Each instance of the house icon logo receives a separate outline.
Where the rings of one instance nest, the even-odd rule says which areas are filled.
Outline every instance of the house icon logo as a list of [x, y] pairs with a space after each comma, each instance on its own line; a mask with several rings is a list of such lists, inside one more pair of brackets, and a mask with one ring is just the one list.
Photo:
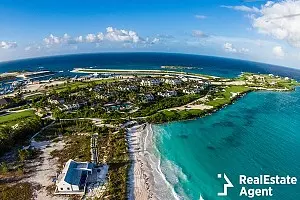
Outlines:
[[230, 188], [234, 187], [233, 185], [225, 173], [223, 174], [218, 174], [217, 176], [219, 179], [224, 178], [226, 182], [223, 187], [223, 192], [219, 192], [218, 195], [219, 196], [227, 196], [228, 192], [228, 188]]

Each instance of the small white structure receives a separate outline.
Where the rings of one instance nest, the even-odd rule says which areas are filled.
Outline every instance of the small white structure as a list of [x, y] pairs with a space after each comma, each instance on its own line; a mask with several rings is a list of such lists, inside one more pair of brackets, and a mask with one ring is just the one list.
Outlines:
[[165, 92], [158, 92], [158, 96], [166, 97], [170, 97], [178, 95], [177, 94], [177, 92], [175, 91], [167, 91]]
[[52, 104], [56, 105], [61, 104], [63, 104], [65, 102], [63, 98], [50, 97], [48, 100], [49, 103]]
[[203, 90], [199, 88], [193, 88], [191, 89], [185, 89], [184, 88], [183, 93], [188, 94], [197, 94], [201, 92]]
[[182, 81], [178, 79], [166, 79], [165, 82], [166, 84], [175, 85], [180, 85]]
[[118, 89], [122, 91], [134, 91], [138, 90], [137, 86], [133, 85], [128, 85], [130, 86], [119, 86]]
[[58, 177], [56, 181], [56, 189], [55, 194], [84, 194], [86, 187], [88, 176], [91, 175], [94, 167], [94, 164], [89, 162], [77, 162], [73, 160], [70, 159], [65, 165], [65, 166], [62, 172]]
[[142, 80], [140, 84], [142, 85], [140, 86], [156, 86], [160, 85], [161, 81], [157, 79], [151, 79], [149, 80]]

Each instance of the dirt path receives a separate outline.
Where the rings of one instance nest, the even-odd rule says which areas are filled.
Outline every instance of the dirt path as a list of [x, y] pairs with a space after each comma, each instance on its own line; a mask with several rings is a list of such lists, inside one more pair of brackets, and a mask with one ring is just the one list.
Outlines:
[[52, 158], [50, 154], [53, 150], [62, 150], [64, 146], [64, 142], [60, 141], [56, 143], [51, 143], [47, 141], [39, 142], [32, 141], [31, 145], [38, 149], [39, 149], [43, 152], [40, 156], [40, 160], [35, 161], [32, 165], [32, 166], [36, 166], [36, 171], [35, 169], [31, 176], [21, 181], [25, 182], [29, 182], [35, 185], [37, 185], [41, 186], [41, 189], [35, 192], [35, 199], [40, 200], [60, 200], [69, 199], [62, 196], [56, 196], [48, 195], [47, 192], [46, 188], [49, 186], [53, 185], [53, 179], [56, 175], [57, 169], [58, 171], [57, 164], [57, 160], [56, 158]]

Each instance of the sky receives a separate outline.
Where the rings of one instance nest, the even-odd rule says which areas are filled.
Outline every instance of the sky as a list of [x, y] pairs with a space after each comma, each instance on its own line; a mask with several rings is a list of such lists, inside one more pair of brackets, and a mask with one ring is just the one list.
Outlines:
[[274, 1], [256, 0], [155, 0], [148, 1], [134, 0], [116, 0], [112, 1], [94, 0], [53, 0], [49, 1], [33, 0], [0, 0], [0, 62], [26, 58], [66, 54], [105, 52], [166, 52], [187, 53], [225, 57], [262, 62], [296, 68], [300, 68], [300, 0], [278, 0]]

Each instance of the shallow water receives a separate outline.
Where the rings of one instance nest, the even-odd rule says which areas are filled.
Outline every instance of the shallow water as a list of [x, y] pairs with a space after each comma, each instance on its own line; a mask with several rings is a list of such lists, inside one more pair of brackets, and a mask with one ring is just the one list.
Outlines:
[[[294, 92], [279, 93], [273, 92], [254, 92], [247, 95], [234, 104], [212, 115], [200, 119], [182, 122], [177, 122], [154, 126], [155, 137], [156, 145], [160, 153], [161, 159], [161, 167], [168, 181], [173, 187], [178, 195], [183, 199], [199, 199], [200, 192], [205, 199], [220, 199], [216, 194], [223, 191], [223, 181], [217, 178], [217, 173], [226, 173], [231, 181], [236, 187], [230, 188], [228, 198], [220, 198], [223, 199], [247, 199], [247, 197], [242, 198], [238, 196], [241, 188], [238, 184], [238, 175], [242, 174], [256, 176], [263, 174], [286, 176], [299, 176], [300, 172], [300, 120], [300, 87]], [[272, 199], [300, 199], [300, 185], [291, 185], [289, 186], [274, 186]], [[271, 199], [266, 197], [260, 197], [263, 199]]]

